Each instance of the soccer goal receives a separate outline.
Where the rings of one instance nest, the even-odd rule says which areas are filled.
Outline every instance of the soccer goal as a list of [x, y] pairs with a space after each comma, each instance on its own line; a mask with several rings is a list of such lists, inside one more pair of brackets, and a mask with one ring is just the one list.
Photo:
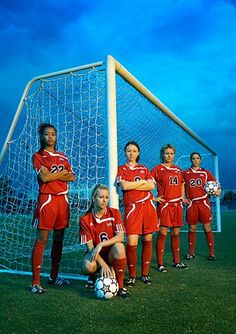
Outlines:
[[[151, 168], [159, 162], [159, 150], [163, 144], [169, 142], [174, 144], [177, 149], [177, 163], [184, 169], [189, 167], [189, 154], [193, 151], [197, 151], [203, 155], [205, 168], [210, 169], [218, 179], [218, 165], [217, 154], [192, 131], [118, 62], [112, 56], [107, 56], [106, 60], [91, 64], [44, 75], [32, 79], [26, 86], [0, 155], [1, 168], [0, 179], [0, 270], [17, 273], [31, 273], [31, 254], [36, 232], [31, 226], [31, 220], [38, 192], [38, 187], [35, 174], [32, 167], [32, 155], [39, 147], [37, 128], [41, 122], [50, 122], [58, 129], [58, 150], [66, 153], [73, 167], [76, 177], [76, 181], [70, 184], [69, 197], [71, 211], [70, 226], [66, 233], [63, 254], [60, 271], [68, 277], [77, 277], [81, 272], [81, 259], [83, 251], [78, 242], [78, 219], [88, 209], [92, 187], [97, 183], [103, 183], [109, 185], [110, 195], [110, 204], [114, 207], [122, 206], [115, 184], [116, 173], [118, 164], [123, 164], [125, 158], [123, 148], [127, 141], [134, 140], [138, 142], [141, 148], [141, 162]], [[212, 229], [220, 232], [220, 212], [219, 199], [213, 203], [214, 220]], [[44, 254], [42, 274], [46, 275], [49, 271], [50, 265], [50, 240]]]

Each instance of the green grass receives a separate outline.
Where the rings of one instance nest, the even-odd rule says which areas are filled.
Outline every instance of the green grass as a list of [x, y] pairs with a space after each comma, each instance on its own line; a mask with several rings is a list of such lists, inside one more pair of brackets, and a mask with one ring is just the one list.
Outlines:
[[[128, 300], [124, 300], [118, 297], [110, 301], [97, 300], [92, 292], [85, 289], [83, 281], [74, 281], [72, 286], [59, 288], [49, 287], [47, 295], [32, 295], [26, 290], [30, 283], [30, 277], [0, 274], [0, 333], [9, 334], [31, 334], [35, 333], [40, 334], [62, 333], [66, 334], [83, 333], [89, 334], [104, 333], [143, 333], [176, 334], [180, 333], [223, 334], [236, 333], [235, 316], [236, 312], [235, 301], [235, 252], [234, 245], [236, 232], [235, 227], [236, 212], [223, 212], [222, 227], [223, 232], [215, 234], [217, 262], [207, 262], [207, 248], [203, 232], [197, 234], [197, 256], [195, 260], [188, 262], [190, 268], [184, 272], [171, 268], [171, 254], [168, 240], [165, 261], [167, 265], [168, 273], [158, 273], [155, 268], [156, 264], [154, 255], [150, 272], [153, 282], [152, 286], [145, 286], [140, 282], [131, 290], [133, 296]], [[182, 255], [187, 253], [187, 234], [183, 232], [182, 237], [181, 251]], [[42, 285], [46, 285], [46, 279], [42, 278]]]

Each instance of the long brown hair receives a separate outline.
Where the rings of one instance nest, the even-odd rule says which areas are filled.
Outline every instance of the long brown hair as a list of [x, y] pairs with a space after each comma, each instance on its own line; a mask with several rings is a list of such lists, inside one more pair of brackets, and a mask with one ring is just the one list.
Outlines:
[[192, 152], [190, 155], [190, 161], [192, 161], [193, 155], [198, 155], [200, 159], [202, 159], [200, 153], [196, 152]]

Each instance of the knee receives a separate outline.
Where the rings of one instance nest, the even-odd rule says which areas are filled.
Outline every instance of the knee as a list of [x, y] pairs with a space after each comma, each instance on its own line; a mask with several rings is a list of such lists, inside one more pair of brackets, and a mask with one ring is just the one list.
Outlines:
[[37, 238], [36, 242], [44, 243], [46, 245], [48, 240], [49, 234], [50, 231], [44, 230], [39, 229], [38, 232]]
[[189, 231], [192, 232], [196, 232], [196, 225], [190, 225], [189, 227]]
[[36, 239], [36, 243], [39, 242], [44, 244], [45, 246], [47, 244], [48, 238], [44, 236], [38, 236], [37, 241]]
[[179, 233], [177, 232], [171, 232], [171, 237], [176, 238], [174, 237], [179, 237]]
[[172, 230], [170, 234], [171, 234], [171, 237], [178, 237], [179, 235], [179, 230], [175, 229], [173, 230]]
[[168, 233], [168, 228], [162, 227], [161, 225], [160, 230], [158, 236], [165, 236], [166, 237]]
[[127, 238], [127, 245], [130, 246], [137, 246], [138, 244], [139, 236], [137, 235], [128, 235]]
[[205, 232], [210, 232], [211, 231], [211, 227], [210, 224], [204, 224], [203, 227]]
[[112, 250], [115, 258], [121, 258], [125, 257], [125, 248], [123, 243], [117, 243], [113, 245]]
[[152, 241], [152, 234], [146, 234], [148, 235], [144, 235], [142, 239], [144, 242], [147, 241]]
[[97, 265], [96, 261], [91, 262], [87, 260], [84, 260], [82, 264], [82, 269], [84, 273], [88, 274], [95, 273], [97, 270]]

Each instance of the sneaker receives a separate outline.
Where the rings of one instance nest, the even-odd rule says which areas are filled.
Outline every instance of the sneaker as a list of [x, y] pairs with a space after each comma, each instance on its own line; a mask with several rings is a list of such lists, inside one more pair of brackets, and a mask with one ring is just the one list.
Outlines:
[[34, 294], [42, 294], [47, 292], [47, 290], [43, 288], [39, 285], [31, 285], [30, 288], [30, 292]]
[[55, 285], [62, 286], [66, 286], [71, 284], [71, 282], [63, 278], [59, 277], [58, 277], [54, 279], [53, 279], [49, 277], [48, 282], [49, 285]]
[[187, 265], [186, 265], [183, 263], [177, 263], [173, 264], [173, 267], [179, 269], [188, 269]]
[[134, 287], [135, 286], [136, 278], [134, 277], [130, 277], [126, 280], [125, 285], [128, 287]]
[[157, 270], [160, 272], [166, 273], [167, 271], [165, 266], [164, 265], [160, 265], [160, 267], [159, 265]]
[[94, 289], [95, 281], [93, 280], [88, 280], [85, 286], [87, 289]]
[[149, 276], [145, 276], [143, 274], [140, 278], [140, 282], [141, 280], [144, 284], [148, 285], [151, 285], [152, 283], [152, 282]]
[[120, 288], [117, 295], [123, 298], [129, 298], [130, 296], [130, 294], [126, 288]]
[[209, 255], [208, 260], [211, 261], [216, 261], [216, 259], [215, 255]]
[[191, 260], [195, 259], [195, 255], [193, 255], [187, 254], [185, 258], [187, 260]]

